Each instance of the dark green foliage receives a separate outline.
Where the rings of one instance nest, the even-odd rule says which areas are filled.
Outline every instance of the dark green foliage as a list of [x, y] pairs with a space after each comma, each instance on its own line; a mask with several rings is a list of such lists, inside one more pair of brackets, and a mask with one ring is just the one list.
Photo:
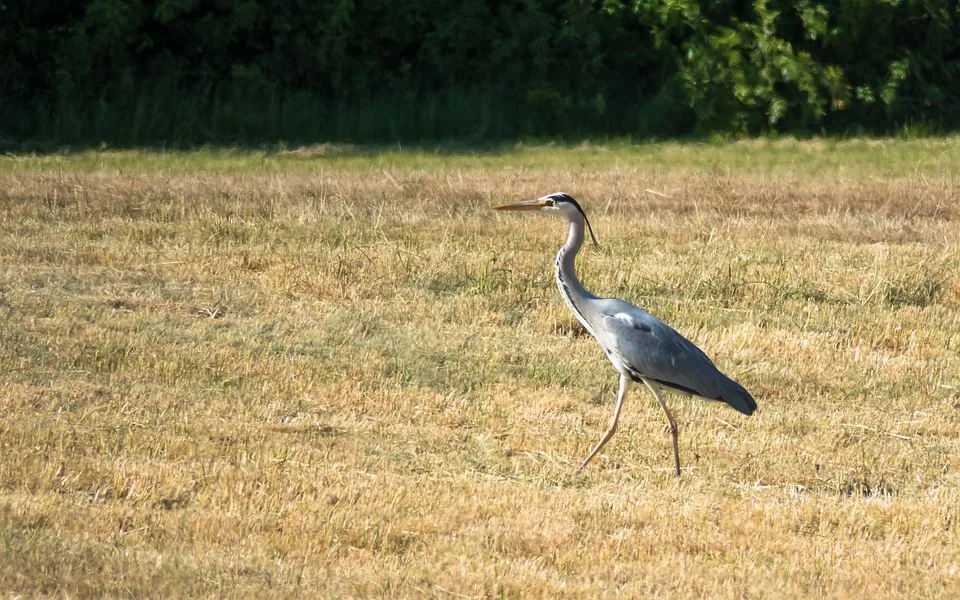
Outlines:
[[914, 122], [937, 128], [956, 126], [960, 109], [960, 9], [954, 0], [761, 0], [725, 2], [694, 0], [506, 0], [502, 1], [384, 0], [76, 0], [69, 2], [0, 0], [0, 139], [63, 142], [106, 141], [119, 144], [343, 140], [366, 141], [497, 138], [532, 135], [671, 135], [714, 132], [751, 133], [774, 130], [802, 133], [852, 130], [889, 131]]

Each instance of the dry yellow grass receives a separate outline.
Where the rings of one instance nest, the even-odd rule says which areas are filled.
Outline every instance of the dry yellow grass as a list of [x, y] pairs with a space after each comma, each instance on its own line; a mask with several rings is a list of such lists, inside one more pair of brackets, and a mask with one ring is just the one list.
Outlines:
[[[863, 169], [827, 177], [798, 169], [771, 175], [745, 170], [632, 166], [628, 157], [583, 168], [572, 151], [569, 166], [467, 168], [439, 163], [424, 171], [398, 163], [341, 170], [330, 164], [256, 174], [125, 168], [6, 168], [0, 180], [0, 592], [22, 596], [611, 597], [947, 597], [960, 592], [960, 183], [946, 170], [892, 176]], [[559, 219], [494, 214], [491, 205], [559, 190], [572, 192], [588, 209], [604, 250], [588, 250], [580, 260], [581, 279], [595, 293], [623, 297], [655, 313], [696, 342], [756, 396], [761, 410], [748, 420], [726, 407], [672, 397], [686, 472], [675, 479], [664, 416], [650, 395], [637, 388], [628, 398], [620, 432], [582, 476], [570, 474], [602, 432], [612, 409], [616, 373], [558, 299], [550, 269], [565, 229]]]

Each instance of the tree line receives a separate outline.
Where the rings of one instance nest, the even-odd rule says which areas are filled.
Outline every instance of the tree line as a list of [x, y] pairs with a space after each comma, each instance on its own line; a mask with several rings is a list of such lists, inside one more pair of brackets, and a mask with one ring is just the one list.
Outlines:
[[73, 143], [106, 142], [121, 144], [345, 140], [386, 142], [412, 140], [584, 135], [673, 136], [725, 132], [733, 134], [851, 132], [889, 132], [910, 124], [939, 129], [954, 128], [960, 120], [960, 7], [956, 0], [411, 0], [77, 0], [71, 2], [0, 0], [0, 137]]

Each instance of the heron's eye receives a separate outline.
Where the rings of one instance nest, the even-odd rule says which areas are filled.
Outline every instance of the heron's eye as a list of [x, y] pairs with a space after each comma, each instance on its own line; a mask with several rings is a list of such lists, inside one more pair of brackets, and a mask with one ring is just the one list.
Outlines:
[[551, 206], [551, 207], [556, 205], [556, 201], [551, 198], [552, 199], [547, 199], [545, 203], [546, 206]]

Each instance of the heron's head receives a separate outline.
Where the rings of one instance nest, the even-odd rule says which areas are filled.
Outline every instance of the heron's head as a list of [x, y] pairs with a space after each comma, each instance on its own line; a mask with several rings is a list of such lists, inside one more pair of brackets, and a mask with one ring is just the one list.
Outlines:
[[558, 192], [535, 199], [497, 206], [496, 210], [525, 211], [538, 211], [550, 213], [561, 213], [571, 221], [582, 219], [586, 224], [594, 244], [599, 249], [598, 244], [586, 215], [579, 203], [568, 193]]

